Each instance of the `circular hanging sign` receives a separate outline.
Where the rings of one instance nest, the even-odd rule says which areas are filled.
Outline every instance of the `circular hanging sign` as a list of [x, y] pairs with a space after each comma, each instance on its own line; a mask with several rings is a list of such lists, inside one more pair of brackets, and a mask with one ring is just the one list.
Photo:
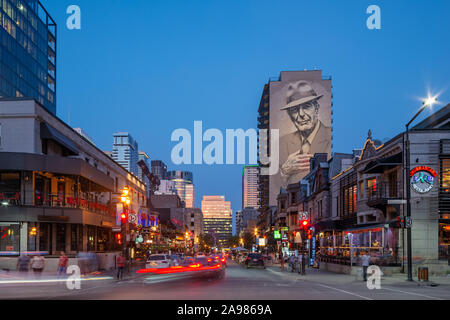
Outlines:
[[137, 218], [136, 214], [130, 213], [128, 217], [129, 224], [130, 223], [135, 224], [137, 222]]
[[411, 180], [411, 185], [415, 191], [422, 194], [427, 193], [433, 188], [434, 182], [437, 174], [432, 168], [425, 166], [420, 166], [415, 168], [410, 172]]

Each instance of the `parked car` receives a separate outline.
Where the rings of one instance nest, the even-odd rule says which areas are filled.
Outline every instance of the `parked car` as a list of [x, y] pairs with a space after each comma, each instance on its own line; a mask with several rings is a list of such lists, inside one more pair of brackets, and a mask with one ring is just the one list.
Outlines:
[[266, 268], [265, 266], [264, 259], [262, 255], [263, 254], [255, 253], [249, 253], [244, 263], [247, 269], [252, 266], [261, 266], [265, 269]]
[[147, 269], [156, 268], [167, 268], [173, 265], [174, 262], [172, 262], [170, 256], [166, 254], [151, 254], [147, 259], [146, 263], [146, 267]]

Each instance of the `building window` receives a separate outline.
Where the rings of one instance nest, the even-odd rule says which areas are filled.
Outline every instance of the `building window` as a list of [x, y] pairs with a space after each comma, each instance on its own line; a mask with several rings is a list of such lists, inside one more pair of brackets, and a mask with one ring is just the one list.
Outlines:
[[439, 212], [442, 219], [450, 220], [450, 158], [442, 158], [440, 160], [439, 195]]
[[66, 249], [66, 224], [57, 224], [56, 233], [56, 247], [58, 255], [60, 253], [58, 252], [64, 251], [65, 253]]
[[372, 179], [367, 180], [367, 188], [368, 198], [372, 198], [376, 193], [377, 189], [377, 182], [376, 178], [372, 178]]
[[48, 223], [40, 223], [39, 230], [39, 251], [43, 252], [47, 252], [51, 255], [51, 250], [52, 236], [51, 238], [52, 230], [52, 225]]
[[19, 254], [20, 248], [20, 228], [19, 224], [0, 224], [0, 230], [1, 234], [0, 239], [0, 252], [6, 252], [6, 254], [10, 253], [14, 253]]
[[341, 212], [343, 217], [356, 213], [357, 209], [356, 205], [357, 195], [357, 188], [356, 173], [347, 176], [341, 179], [340, 184]]

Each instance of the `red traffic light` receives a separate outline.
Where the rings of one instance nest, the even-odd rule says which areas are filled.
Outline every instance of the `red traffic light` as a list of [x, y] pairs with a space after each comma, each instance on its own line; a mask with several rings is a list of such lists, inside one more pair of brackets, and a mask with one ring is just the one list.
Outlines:
[[307, 226], [308, 225], [308, 221], [307, 220], [303, 220], [302, 223], [303, 226]]

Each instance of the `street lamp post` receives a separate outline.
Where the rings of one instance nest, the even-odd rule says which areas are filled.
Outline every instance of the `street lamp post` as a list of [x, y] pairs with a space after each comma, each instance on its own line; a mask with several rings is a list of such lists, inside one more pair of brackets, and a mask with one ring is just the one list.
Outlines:
[[[410, 202], [411, 196], [410, 181], [410, 150], [409, 131], [409, 127], [411, 124], [420, 114], [427, 106], [432, 106], [436, 101], [436, 97], [428, 97], [423, 103], [421, 107], [415, 115], [406, 125], [406, 138], [405, 144], [406, 162], [404, 176], [405, 176], [406, 198], [406, 204], [407, 206], [406, 215], [409, 220], [411, 217], [411, 206]], [[412, 231], [410, 226], [407, 230], [407, 263], [408, 281], [413, 281], [412, 272]]]
[[123, 191], [122, 189], [121, 201], [123, 205], [123, 209], [125, 214], [125, 224], [124, 221], [121, 221], [121, 225], [122, 243], [122, 251], [126, 256], [127, 243], [127, 239], [126, 235], [128, 227], [128, 209], [131, 202], [129, 195], [129, 191], [128, 187], [124, 187]]

